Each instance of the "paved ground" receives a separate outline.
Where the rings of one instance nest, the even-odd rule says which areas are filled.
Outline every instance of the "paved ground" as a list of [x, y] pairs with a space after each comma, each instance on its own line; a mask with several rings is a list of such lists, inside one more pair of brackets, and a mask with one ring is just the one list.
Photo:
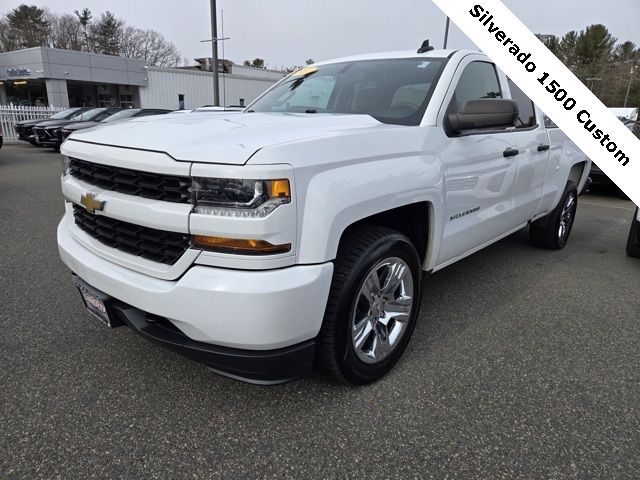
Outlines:
[[124, 327], [110, 332], [84, 312], [68, 272], [58, 259], [54, 234], [63, 207], [57, 183], [59, 155], [29, 146], [4, 147], [0, 156], [0, 478], [468, 478], [640, 478], [640, 261], [625, 257], [624, 248], [633, 212], [631, 203], [608, 197], [583, 196], [570, 246], [557, 253], [529, 247], [525, 231], [431, 277], [424, 291], [424, 312], [404, 359], [387, 379], [365, 388], [345, 388], [318, 377], [279, 387], [256, 387], [215, 376], [200, 366], [148, 343]]

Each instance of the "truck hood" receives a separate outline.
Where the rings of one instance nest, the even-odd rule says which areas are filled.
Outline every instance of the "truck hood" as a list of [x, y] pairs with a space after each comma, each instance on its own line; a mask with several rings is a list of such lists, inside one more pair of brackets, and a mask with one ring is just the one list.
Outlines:
[[165, 152], [177, 160], [240, 165], [246, 163], [256, 151], [269, 146], [313, 138], [343, 134], [359, 130], [385, 127], [381, 123], [367, 115], [301, 114], [275, 113], [243, 113], [227, 114], [198, 112], [191, 114], [144, 117], [131, 120], [122, 124], [106, 125], [102, 128], [77, 131], [69, 141], [82, 141], [115, 146]]

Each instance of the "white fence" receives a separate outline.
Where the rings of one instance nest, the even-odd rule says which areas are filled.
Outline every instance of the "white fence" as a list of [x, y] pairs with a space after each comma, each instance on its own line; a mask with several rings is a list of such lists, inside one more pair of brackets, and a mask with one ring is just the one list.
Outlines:
[[18, 137], [14, 127], [17, 122], [27, 120], [46, 119], [52, 115], [64, 109], [61, 108], [37, 107], [24, 106], [0, 105], [0, 129], [4, 138], [4, 143], [18, 143]]

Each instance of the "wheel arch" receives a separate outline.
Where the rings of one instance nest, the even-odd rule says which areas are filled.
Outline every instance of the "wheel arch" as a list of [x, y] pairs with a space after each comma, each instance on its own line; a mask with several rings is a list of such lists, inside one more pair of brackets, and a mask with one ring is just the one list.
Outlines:
[[427, 265], [429, 259], [432, 255], [434, 224], [433, 204], [429, 201], [420, 201], [373, 214], [355, 221], [346, 227], [341, 233], [338, 245], [341, 246], [345, 237], [356, 228], [366, 225], [379, 226], [395, 230], [409, 238], [416, 248], [423, 268]]

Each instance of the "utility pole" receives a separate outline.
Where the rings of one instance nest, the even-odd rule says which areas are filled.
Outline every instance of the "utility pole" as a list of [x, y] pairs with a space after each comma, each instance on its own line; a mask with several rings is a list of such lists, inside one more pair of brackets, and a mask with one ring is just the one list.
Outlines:
[[210, 0], [211, 4], [211, 25], [212, 39], [202, 40], [200, 42], [211, 42], [212, 46], [212, 65], [213, 79], [214, 101], [214, 106], [220, 106], [219, 85], [218, 56], [218, 42], [224, 41], [229, 39], [229, 37], [225, 38], [217, 38], [217, 21], [216, 0]]
[[638, 61], [636, 60], [628, 60], [628, 61], [624, 63], [630, 63], [631, 67], [629, 81], [627, 90], [624, 103], [624, 108], [626, 108], [628, 103], [629, 98], [633, 79], [633, 75], [635, 71], [638, 67], [637, 65]]
[[211, 16], [211, 32], [212, 38], [211, 42], [212, 46], [212, 65], [213, 77], [214, 99], [214, 106], [220, 106], [219, 85], [218, 58], [218, 46], [217, 23], [217, 9], [216, 0], [210, 0]]
[[449, 32], [450, 22], [450, 18], [447, 16], [445, 32], [444, 43], [443, 49], [447, 49]]

